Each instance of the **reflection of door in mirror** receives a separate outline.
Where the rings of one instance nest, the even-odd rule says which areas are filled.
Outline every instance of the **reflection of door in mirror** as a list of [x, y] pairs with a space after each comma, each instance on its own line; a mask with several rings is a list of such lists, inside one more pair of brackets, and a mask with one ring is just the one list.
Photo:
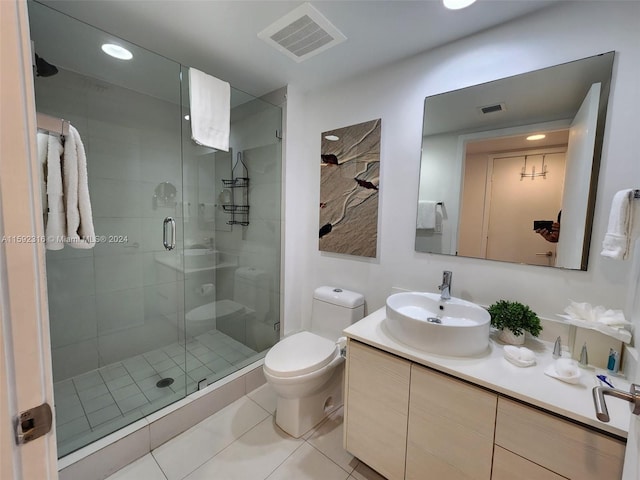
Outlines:
[[[555, 263], [556, 244], [548, 242], [532, 229], [533, 221], [538, 220], [555, 220], [561, 207], [562, 189], [564, 178], [564, 152], [552, 152], [548, 154], [538, 154], [514, 156], [495, 156], [489, 160], [492, 171], [490, 188], [491, 200], [484, 205], [489, 208], [486, 235], [486, 259], [508, 261], [527, 264], [551, 266]], [[538, 165], [537, 173], [543, 169], [543, 158], [546, 176], [530, 177], [520, 177], [526, 157], [529, 170], [524, 174], [529, 176]]]
[[586, 267], [586, 259], [584, 253], [588, 251], [587, 244], [583, 250], [585, 242], [584, 218], [587, 219], [590, 184], [588, 180], [591, 176], [591, 164], [584, 159], [590, 159], [594, 150], [601, 84], [593, 83], [572, 122], [570, 129], [566, 162], [566, 172], [562, 210], [565, 214], [558, 244], [558, 254], [556, 266], [567, 268], [578, 268], [582, 265]]

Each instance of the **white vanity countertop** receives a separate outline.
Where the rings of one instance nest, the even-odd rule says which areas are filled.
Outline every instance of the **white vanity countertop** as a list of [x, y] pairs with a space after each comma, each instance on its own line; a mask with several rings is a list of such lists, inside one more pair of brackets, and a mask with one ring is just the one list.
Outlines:
[[[521, 368], [510, 363], [503, 356], [503, 345], [491, 339], [489, 348], [486, 354], [474, 357], [450, 357], [426, 353], [403, 344], [395, 340], [387, 331], [383, 321], [386, 315], [384, 306], [343, 331], [350, 338], [442, 372], [473, 383], [598, 429], [626, 438], [630, 422], [630, 412], [628, 403], [611, 397], [606, 399], [611, 421], [607, 423], [601, 422], [596, 418], [591, 389], [599, 383], [594, 375], [608, 372], [597, 369], [580, 369], [582, 374], [578, 384], [570, 384], [544, 375], [544, 371], [554, 360], [552, 356], [553, 344], [536, 340], [527, 340], [525, 346], [535, 352], [537, 364], [531, 367]], [[609, 376], [616, 388], [629, 391], [629, 382], [621, 378]]]

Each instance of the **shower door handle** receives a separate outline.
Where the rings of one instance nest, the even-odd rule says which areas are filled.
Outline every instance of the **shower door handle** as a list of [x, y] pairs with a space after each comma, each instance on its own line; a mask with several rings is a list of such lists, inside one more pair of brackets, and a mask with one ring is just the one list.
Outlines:
[[163, 244], [166, 250], [173, 250], [176, 246], [176, 225], [175, 220], [171, 217], [166, 217], [163, 222]]

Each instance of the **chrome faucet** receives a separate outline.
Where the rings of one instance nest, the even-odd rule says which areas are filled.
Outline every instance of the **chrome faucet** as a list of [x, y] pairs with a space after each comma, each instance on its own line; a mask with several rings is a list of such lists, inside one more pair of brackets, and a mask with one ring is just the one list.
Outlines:
[[451, 287], [452, 273], [451, 271], [443, 271], [443, 277], [442, 284], [438, 288], [441, 292], [441, 300], [445, 301], [451, 299], [450, 291]]

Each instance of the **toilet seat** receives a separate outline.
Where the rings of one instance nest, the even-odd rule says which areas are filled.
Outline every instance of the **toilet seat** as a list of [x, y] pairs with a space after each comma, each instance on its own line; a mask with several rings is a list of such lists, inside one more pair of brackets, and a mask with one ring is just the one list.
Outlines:
[[307, 374], [328, 365], [340, 353], [335, 342], [309, 332], [301, 332], [285, 338], [276, 344], [265, 356], [264, 365], [265, 371], [274, 376], [281, 377], [293, 377]]

